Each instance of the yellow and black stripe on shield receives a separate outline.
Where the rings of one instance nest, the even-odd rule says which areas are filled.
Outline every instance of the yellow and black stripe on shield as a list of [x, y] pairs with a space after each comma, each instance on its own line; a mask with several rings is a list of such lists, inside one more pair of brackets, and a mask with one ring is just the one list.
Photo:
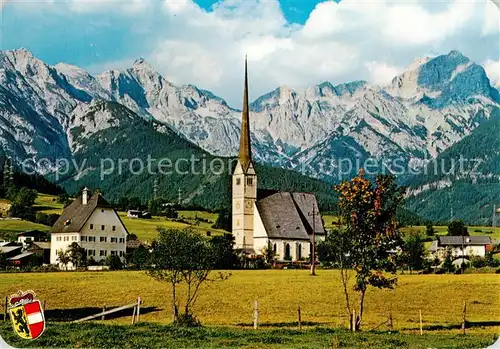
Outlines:
[[31, 335], [25, 310], [24, 309], [24, 305], [22, 305], [9, 309], [9, 313], [14, 330], [19, 336], [25, 339], [31, 339]]

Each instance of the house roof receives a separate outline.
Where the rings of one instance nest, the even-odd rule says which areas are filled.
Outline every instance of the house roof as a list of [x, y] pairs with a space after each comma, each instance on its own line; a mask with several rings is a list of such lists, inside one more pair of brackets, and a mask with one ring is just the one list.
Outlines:
[[491, 239], [487, 236], [463, 236], [465, 237], [459, 236], [438, 236], [438, 245], [441, 246], [445, 245], [446, 246], [461, 246], [462, 244], [467, 245], [487, 245], [491, 244]]
[[139, 248], [141, 246], [145, 247], [145, 244], [139, 240], [130, 240], [126, 241], [126, 248], [128, 249], [132, 249]]
[[[308, 217], [308, 212], [312, 210], [312, 204], [316, 201], [313, 194], [292, 193], [286, 192], [281, 192], [268, 196], [256, 202], [257, 208], [269, 238], [289, 239], [298, 240], [310, 240], [310, 233], [312, 233], [312, 217]], [[317, 224], [315, 228], [319, 234], [324, 233], [323, 225], [319, 214], [315, 221]]]
[[27, 231], [18, 233], [18, 238], [19, 236], [32, 237], [36, 237], [45, 236], [46, 234], [46, 233], [39, 230], [31, 230]]
[[2, 246], [4, 247], [0, 247], [0, 252], [3, 253], [9, 253], [18, 249], [20, 249], [23, 247], [21, 246]]
[[19, 260], [30, 256], [34, 254], [33, 252], [24, 252], [20, 254], [10, 258], [8, 258], [6, 259], [11, 261], [14, 260]]
[[35, 246], [41, 249], [49, 249], [49, 251], [51, 247], [51, 243], [49, 242], [33, 242], [32, 246]]
[[79, 232], [93, 213], [96, 208], [113, 208], [102, 196], [100, 193], [95, 193], [88, 201], [86, 205], [82, 204], [82, 196], [79, 197], [72, 202], [69, 206], [65, 208], [62, 214], [51, 229], [51, 233]]
[[438, 249], [438, 241], [436, 240], [434, 240], [429, 247], [429, 251], [432, 252], [436, 252]]
[[[318, 211], [318, 204], [315, 195], [310, 193], [292, 193], [293, 199], [297, 207], [303, 218], [309, 226], [307, 230], [312, 233], [313, 225], [316, 234], [324, 235], [325, 233], [323, 222], [320, 215]], [[313, 222], [313, 208], [314, 210], [314, 225]]]

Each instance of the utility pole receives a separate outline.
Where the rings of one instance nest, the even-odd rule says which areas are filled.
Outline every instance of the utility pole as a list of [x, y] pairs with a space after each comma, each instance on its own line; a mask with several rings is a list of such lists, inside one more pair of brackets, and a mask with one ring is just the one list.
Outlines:
[[180, 187], [178, 189], [178, 204], [180, 207], [182, 200], [182, 191]]
[[450, 206], [450, 222], [454, 221], [453, 220], [453, 217], [454, 215], [452, 202], [451, 197], [451, 188], [449, 193], [448, 191], [449, 202]]
[[158, 181], [156, 177], [154, 180], [153, 189], [153, 196], [154, 200], [157, 200], [158, 185]]
[[495, 229], [496, 227], [496, 215], [497, 209], [495, 203], [493, 206], [492, 226], [492, 228]]
[[316, 253], [315, 249], [316, 245], [315, 236], [315, 216], [316, 214], [315, 209], [315, 205], [313, 202], [312, 219], [313, 219], [312, 226], [313, 229], [312, 234], [312, 245], [311, 264], [311, 276], [315, 276], [315, 269]]

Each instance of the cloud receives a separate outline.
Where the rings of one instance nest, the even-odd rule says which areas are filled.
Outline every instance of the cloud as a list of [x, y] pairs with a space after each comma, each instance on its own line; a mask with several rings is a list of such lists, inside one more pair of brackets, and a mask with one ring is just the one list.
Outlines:
[[500, 60], [493, 60], [489, 59], [485, 61], [482, 64], [490, 81], [492, 85], [498, 88], [500, 88]]
[[[317, 4], [303, 24], [290, 24], [281, 9], [288, 3], [275, 0], [221, 0], [207, 10], [190, 0], [127, 0], [70, 0], [58, 11], [71, 11], [76, 15], [96, 17], [107, 14], [122, 17], [122, 23], [128, 23], [129, 32], [123, 35], [136, 38], [117, 43], [110, 37], [110, 45], [134, 45], [138, 49], [116, 50], [118, 55], [98, 62], [88, 62], [87, 67], [92, 72], [125, 66], [140, 56], [144, 57], [168, 79], [177, 84], [192, 84], [210, 90], [228, 100], [231, 105], [241, 105], [243, 55], [248, 54], [250, 74], [251, 98], [255, 98], [279, 86], [306, 87], [326, 80], [335, 83], [364, 79], [379, 84], [388, 83], [417, 57], [423, 57], [431, 53], [444, 54], [455, 48], [479, 63], [489, 58], [500, 56], [499, 31], [500, 10], [484, 0], [471, 1], [453, 0], [437, 3], [427, 1], [397, 2], [389, 0], [365, 1], [358, 0], [326, 1]], [[47, 33], [47, 35], [62, 35], [65, 33]], [[120, 52], [127, 52], [125, 58]]]
[[369, 81], [379, 85], [386, 85], [391, 82], [393, 78], [403, 72], [404, 68], [400, 67], [390, 66], [385, 63], [381, 62], [376, 62], [373, 61], [365, 63], [366, 68], [367, 68], [370, 75]]

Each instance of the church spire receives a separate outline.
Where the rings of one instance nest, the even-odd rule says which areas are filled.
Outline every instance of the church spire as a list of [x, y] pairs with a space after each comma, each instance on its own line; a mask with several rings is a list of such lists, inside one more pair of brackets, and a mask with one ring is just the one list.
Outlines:
[[245, 63], [244, 94], [243, 103], [242, 120], [241, 133], [239, 155], [239, 160], [242, 165], [244, 171], [246, 172], [251, 161], [251, 149], [250, 128], [249, 117], [248, 94], [248, 83], [247, 62], [247, 58], [245, 55]]

